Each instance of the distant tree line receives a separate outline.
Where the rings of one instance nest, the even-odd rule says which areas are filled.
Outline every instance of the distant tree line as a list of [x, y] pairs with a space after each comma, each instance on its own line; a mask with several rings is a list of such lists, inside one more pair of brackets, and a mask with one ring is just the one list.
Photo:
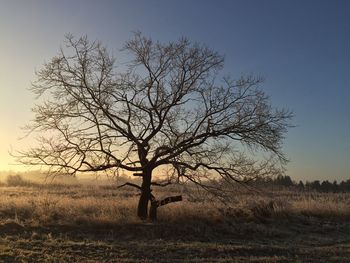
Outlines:
[[278, 177], [268, 179], [264, 178], [258, 179], [257, 178], [256, 183], [260, 183], [267, 184], [278, 187], [292, 188], [301, 191], [306, 191], [329, 192], [335, 192], [333, 193], [342, 192], [350, 192], [350, 179], [343, 181], [342, 180], [339, 184], [336, 180], [332, 182], [326, 180], [322, 181], [318, 180], [310, 181], [312, 182], [306, 181], [305, 183], [302, 181], [296, 182], [292, 180], [290, 176], [279, 175]]

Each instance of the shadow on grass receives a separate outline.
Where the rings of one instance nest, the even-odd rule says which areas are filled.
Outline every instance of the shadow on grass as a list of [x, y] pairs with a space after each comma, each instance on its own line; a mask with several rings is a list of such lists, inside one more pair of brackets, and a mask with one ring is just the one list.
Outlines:
[[7, 262], [167, 262], [313, 262], [349, 262], [350, 254], [350, 226], [346, 223], [317, 221], [316, 219], [302, 220], [278, 220], [262, 223], [252, 222], [248, 223], [226, 222], [214, 225], [207, 222], [177, 222], [169, 223], [161, 222], [154, 224], [141, 222], [132, 224], [112, 225], [91, 224], [87, 225], [66, 225], [24, 226], [15, 222], [8, 222], [0, 225], [0, 261]]

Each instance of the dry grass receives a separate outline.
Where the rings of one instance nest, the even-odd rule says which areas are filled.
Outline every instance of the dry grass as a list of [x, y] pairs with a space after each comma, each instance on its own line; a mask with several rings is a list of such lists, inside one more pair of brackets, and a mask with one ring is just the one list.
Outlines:
[[[162, 262], [323, 262], [346, 262], [350, 255], [350, 194], [303, 193], [284, 191], [262, 194], [257, 194], [241, 191], [231, 197], [227, 205], [205, 197], [202, 192], [190, 197], [185, 194], [185, 201], [178, 203], [170, 204], [159, 209], [159, 221], [156, 225], [142, 222], [135, 216], [138, 192], [122, 190], [111, 186], [55, 183], [46, 185], [20, 180], [0, 187], [0, 261], [11, 262]], [[174, 188], [175, 192], [155, 191], [158, 196], [178, 194]]]
[[[94, 225], [111, 225], [140, 222], [135, 216], [138, 193], [132, 190], [128, 191], [106, 186], [50, 184], [46, 185], [24, 183], [27, 186], [0, 186], [0, 220], [15, 220], [23, 224], [36, 225], [66, 224], [75, 225], [87, 224]], [[307, 218], [312, 217], [323, 219], [350, 220], [350, 194], [314, 193], [305, 193], [284, 191], [265, 194], [253, 194], [241, 193], [234, 196], [225, 204], [210, 199], [198, 201], [190, 201], [194, 198], [186, 198], [183, 202], [167, 205], [159, 209], [159, 221], [171, 223], [178, 222], [202, 221], [218, 223], [232, 220], [249, 222], [262, 220], [301, 217]], [[170, 195], [175, 193], [159, 192], [163, 196]]]
[[136, 208], [136, 198], [127, 198], [123, 199], [108, 190], [104, 190], [102, 194], [99, 190], [89, 187], [66, 187], [49, 189], [41, 188], [11, 187], [4, 187], [0, 188], [0, 217], [4, 220], [12, 218], [23, 224], [37, 225], [60, 224], [67, 224], [74, 225], [95, 223], [100, 224], [131, 222], [137, 219], [133, 216]]

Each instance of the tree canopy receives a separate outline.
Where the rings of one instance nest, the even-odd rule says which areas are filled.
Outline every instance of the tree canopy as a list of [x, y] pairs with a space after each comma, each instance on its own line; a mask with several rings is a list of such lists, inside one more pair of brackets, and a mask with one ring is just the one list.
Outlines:
[[[211, 191], [212, 184], [208, 182], [220, 179], [226, 182], [241, 182], [257, 176], [266, 176], [276, 172], [276, 163], [283, 163], [287, 160], [282, 151], [282, 142], [292, 116], [290, 111], [272, 107], [269, 98], [261, 89], [262, 78], [250, 75], [237, 78], [221, 78], [220, 72], [224, 65], [224, 57], [204, 45], [192, 42], [184, 38], [168, 43], [160, 43], [137, 33], [126, 43], [123, 50], [131, 60], [116, 67], [116, 60], [100, 42], [90, 42], [87, 37], [75, 38], [69, 34], [66, 38], [66, 46], [37, 72], [37, 79], [30, 89], [42, 99], [33, 109], [35, 116], [32, 123], [26, 127], [32, 132], [40, 132], [37, 136], [38, 144], [32, 148], [21, 153], [20, 161], [26, 164], [47, 166], [52, 173], [67, 173], [109, 171], [128, 171], [142, 178], [141, 193], [138, 214], [141, 218], [146, 218], [148, 202], [156, 200], [151, 193], [151, 185], [160, 185], [164, 183], [154, 180], [153, 171], [162, 167], [167, 168], [166, 184], [189, 181]], [[269, 159], [263, 159], [261, 153], [268, 153]]]

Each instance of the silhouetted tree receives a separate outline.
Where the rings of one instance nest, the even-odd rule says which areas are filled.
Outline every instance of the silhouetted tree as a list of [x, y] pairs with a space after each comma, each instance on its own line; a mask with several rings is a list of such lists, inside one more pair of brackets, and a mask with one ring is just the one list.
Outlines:
[[333, 187], [332, 183], [331, 183], [327, 180], [325, 181], [323, 181], [320, 186], [320, 190], [323, 192], [331, 192], [333, 191]]
[[319, 180], [316, 180], [310, 183], [310, 187], [312, 190], [319, 191], [321, 190], [321, 185]]
[[279, 175], [275, 180], [275, 182], [276, 184], [281, 185], [286, 187], [290, 187], [294, 185], [294, 184], [291, 178], [289, 177], [291, 176], [287, 176]]
[[339, 187], [336, 180], [335, 180], [332, 185], [332, 188], [333, 192], [337, 192], [340, 190], [338, 189]]
[[298, 190], [303, 191], [305, 187], [303, 182], [300, 180], [297, 186]]
[[[32, 91], [43, 99], [34, 108], [35, 117], [28, 130], [39, 132], [38, 145], [21, 154], [20, 161], [25, 164], [48, 166], [51, 173], [67, 173], [109, 171], [118, 172], [122, 170], [131, 172], [142, 179], [142, 185], [128, 183], [123, 185], [138, 188], [141, 193], [138, 205], [138, 216], [143, 219], [147, 218], [149, 201], [151, 201], [150, 217], [155, 220], [157, 207], [173, 201], [181, 201], [181, 196], [171, 197], [158, 201], [152, 193], [152, 186], [160, 186], [188, 181], [216, 194], [221, 194], [223, 190], [215, 179], [222, 178], [227, 182], [244, 182], [253, 177], [269, 175], [278, 171], [276, 164], [283, 164], [286, 160], [281, 150], [281, 144], [291, 116], [290, 111], [276, 109], [271, 106], [268, 97], [258, 88], [263, 79], [245, 75], [234, 81], [228, 78], [218, 81], [220, 71], [223, 67], [223, 57], [205, 46], [190, 43], [186, 38], [165, 44], [153, 41], [137, 32], [132, 40], [127, 41], [124, 49], [131, 59], [129, 63], [123, 64], [119, 69], [115, 67], [115, 60], [99, 42], [89, 42], [86, 37], [76, 39], [67, 35], [66, 49], [63, 49], [37, 73], [38, 78], [32, 87]], [[258, 160], [262, 159], [260, 149], [273, 156], [265, 161], [254, 161], [254, 153], [258, 153]], [[154, 171], [165, 172], [164, 181], [155, 181]], [[242, 146], [249, 146], [251, 155], [247, 156]]]
[[346, 180], [348, 181], [342, 181], [339, 185], [339, 190], [343, 192], [350, 192], [350, 179]]

